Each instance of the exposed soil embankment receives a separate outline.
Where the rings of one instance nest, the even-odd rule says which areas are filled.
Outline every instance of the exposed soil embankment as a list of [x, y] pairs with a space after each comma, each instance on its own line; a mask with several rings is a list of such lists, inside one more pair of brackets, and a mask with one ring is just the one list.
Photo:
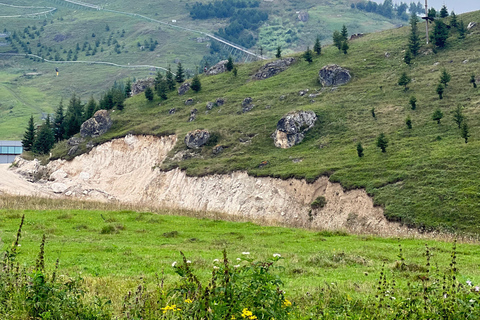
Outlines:
[[[45, 168], [36, 163], [20, 160], [12, 170], [30, 180], [43, 176], [41, 182], [31, 183], [44, 193], [99, 200], [128, 202], [193, 210], [215, 211], [257, 219], [286, 223], [293, 226], [315, 227], [329, 229], [347, 229], [351, 231], [393, 235], [407, 234], [409, 230], [386, 220], [380, 207], [373, 207], [373, 200], [362, 190], [344, 191], [340, 184], [332, 183], [325, 176], [312, 183], [294, 179], [285, 180], [253, 177], [244, 172], [234, 172], [229, 174], [200, 177], [187, 177], [183, 171], [177, 169], [166, 172], [162, 172], [154, 167], [161, 163], [177, 142], [176, 136], [171, 136], [159, 138], [151, 136], [129, 136], [105, 143], [70, 161], [60, 160], [50, 162]], [[325, 197], [327, 203], [323, 208], [311, 209], [310, 205], [319, 196]]]

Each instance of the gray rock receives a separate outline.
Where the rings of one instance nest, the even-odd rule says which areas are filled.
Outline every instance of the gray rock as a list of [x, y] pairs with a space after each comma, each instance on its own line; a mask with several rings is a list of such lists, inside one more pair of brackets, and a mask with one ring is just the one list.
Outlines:
[[225, 99], [223, 98], [217, 98], [215, 103], [216, 103], [217, 106], [223, 106], [225, 102]]
[[289, 148], [295, 145], [300, 143], [303, 139], [306, 132], [314, 126], [317, 119], [316, 114], [312, 111], [299, 111], [295, 112], [291, 112], [287, 114], [278, 121], [276, 130], [273, 134], [274, 142], [275, 146], [279, 148]]
[[350, 40], [354, 40], [362, 37], [365, 35], [362, 33], [354, 33], [356, 34], [352, 34], [349, 40], [352, 41]]
[[303, 11], [298, 14], [298, 19], [303, 22], [307, 22], [309, 18], [309, 16], [308, 12]]
[[190, 131], [185, 137], [184, 141], [188, 148], [193, 149], [197, 149], [206, 144], [208, 141], [210, 137], [210, 133], [206, 130], [193, 130], [195, 131]]
[[192, 98], [189, 98], [185, 101], [185, 105], [188, 105], [186, 106], [191, 105], [195, 102], [194, 101]]
[[194, 109], [192, 109], [191, 112], [190, 117], [188, 121], [188, 122], [192, 122], [193, 121], [196, 119], [196, 115], [198, 111], [196, 108]]
[[75, 137], [71, 137], [71, 138], [67, 140], [67, 145], [72, 146], [77, 146], [81, 143], [85, 141], [86, 140], [81, 138]]
[[212, 149], [212, 153], [215, 155], [217, 155], [221, 153], [226, 147], [221, 145], [217, 145]]
[[470, 22], [467, 27], [467, 30], [470, 30], [476, 26], [478, 24], [475, 22]]
[[252, 103], [252, 101], [253, 101], [251, 97], [248, 97], [244, 99], [242, 103], [242, 111], [243, 113], [248, 112], [252, 110], [254, 106]]
[[261, 80], [269, 78], [281, 72], [286, 70], [289, 66], [295, 62], [297, 60], [294, 58], [284, 58], [286, 59], [276, 60], [274, 61], [266, 64], [259, 69], [253, 77], [256, 80]]
[[178, 92], [179, 95], [183, 95], [188, 91], [190, 90], [190, 83], [186, 83], [188, 82], [184, 83], [179, 87]]
[[81, 126], [80, 131], [80, 135], [83, 137], [97, 137], [105, 133], [109, 130], [112, 125], [112, 121], [109, 114], [107, 110], [100, 110], [95, 113], [93, 117], [84, 122]]
[[226, 72], [227, 70], [226, 65], [228, 62], [228, 60], [222, 60], [215, 65], [208, 69], [205, 74], [208, 75], [215, 75]]
[[287, 97], [285, 95], [281, 95], [279, 98], [280, 101], [282, 101]]
[[68, 188], [68, 186], [63, 183], [53, 183], [51, 186], [52, 191], [55, 193], [64, 193]]
[[348, 70], [341, 67], [335, 64], [331, 64], [333, 65], [328, 65], [322, 68], [319, 72], [319, 80], [322, 86], [329, 86], [346, 84], [351, 80], [351, 76]]
[[214, 109], [212, 108], [216, 105], [212, 102], [207, 102], [206, 107], [207, 111], [208, 110]]
[[136, 95], [140, 93], [144, 92], [147, 87], [153, 87], [154, 85], [154, 79], [152, 78], [146, 78], [148, 79], [138, 80], [132, 84], [132, 90], [130, 94], [132, 96]]
[[67, 154], [69, 156], [71, 156], [75, 155], [76, 151], [77, 152], [79, 148], [78, 144], [77, 146], [72, 146], [74, 147], [70, 148]]
[[169, 114], [171, 115], [176, 113], [176, 110], [177, 109], [173, 108], [169, 110]]

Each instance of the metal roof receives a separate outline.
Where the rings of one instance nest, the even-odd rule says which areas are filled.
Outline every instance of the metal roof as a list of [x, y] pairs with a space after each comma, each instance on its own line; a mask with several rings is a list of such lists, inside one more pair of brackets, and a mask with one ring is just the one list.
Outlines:
[[4, 140], [0, 140], [0, 146], [7, 146], [20, 147], [22, 146], [22, 142], [20, 141], [12, 141]]

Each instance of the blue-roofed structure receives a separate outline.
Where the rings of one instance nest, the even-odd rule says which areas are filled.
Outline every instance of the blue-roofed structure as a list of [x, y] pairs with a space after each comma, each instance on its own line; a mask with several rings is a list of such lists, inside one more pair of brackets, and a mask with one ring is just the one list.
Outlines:
[[13, 162], [16, 156], [21, 154], [23, 151], [22, 141], [6, 141], [0, 140], [0, 164], [11, 163]]

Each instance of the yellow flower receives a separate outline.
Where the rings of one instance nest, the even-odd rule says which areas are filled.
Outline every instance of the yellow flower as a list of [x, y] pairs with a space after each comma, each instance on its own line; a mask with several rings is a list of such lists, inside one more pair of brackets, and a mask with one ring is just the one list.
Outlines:
[[283, 306], [286, 307], [288, 307], [292, 305], [292, 304], [289, 300], [285, 299], [284, 303], [283, 301]]
[[167, 307], [161, 308], [161, 309], [164, 314], [171, 310], [172, 311], [180, 311], [181, 309], [176, 307], [176, 305], [167, 306], [169, 305], [165, 306]]
[[232, 315], [231, 320], [236, 320], [236, 319], [235, 315]]
[[191, 303], [194, 302], [190, 299], [187, 299], [183, 302], [187, 303]]

